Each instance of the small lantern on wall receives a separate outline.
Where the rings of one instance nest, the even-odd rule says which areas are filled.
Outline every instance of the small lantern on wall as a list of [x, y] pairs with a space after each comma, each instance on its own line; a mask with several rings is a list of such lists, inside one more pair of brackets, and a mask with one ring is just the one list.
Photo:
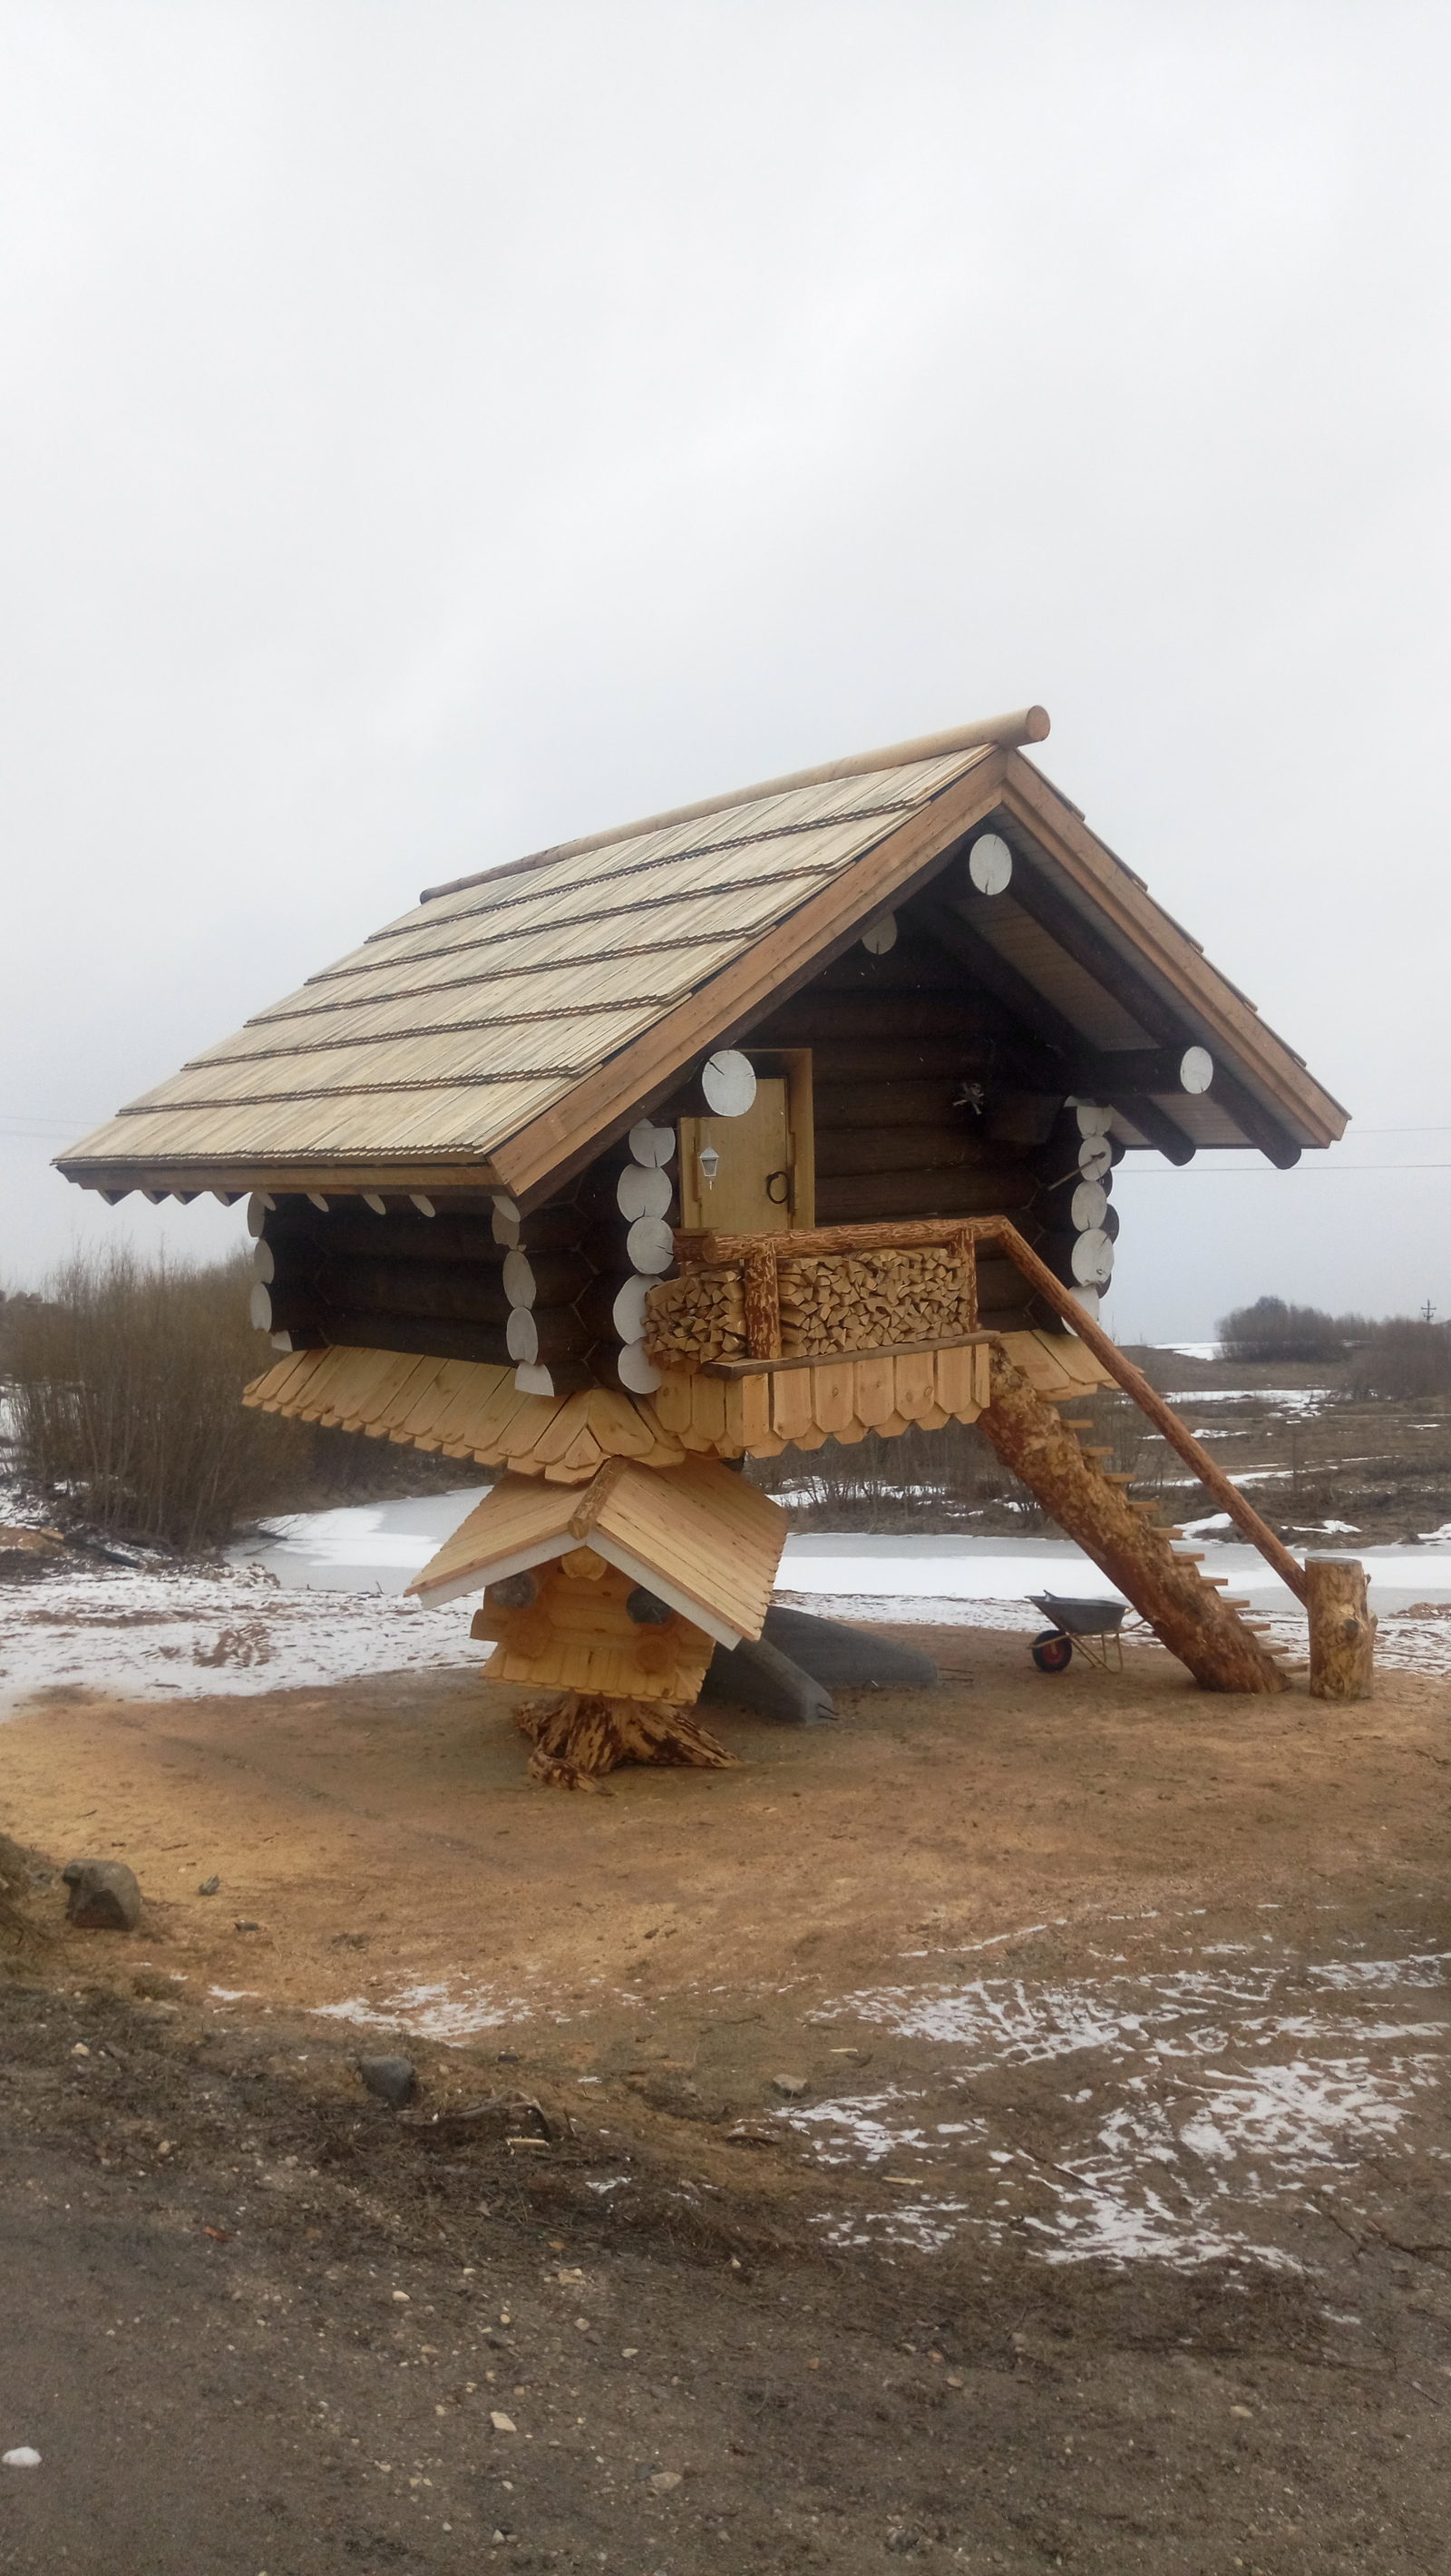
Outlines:
[[706, 1188], [712, 1189], [719, 1170], [720, 1157], [716, 1147], [708, 1144], [700, 1150], [697, 1158], [700, 1172]]

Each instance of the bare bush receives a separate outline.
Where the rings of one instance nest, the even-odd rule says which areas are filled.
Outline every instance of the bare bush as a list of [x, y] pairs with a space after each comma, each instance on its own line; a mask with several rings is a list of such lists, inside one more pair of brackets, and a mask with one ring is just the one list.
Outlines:
[[5, 1342], [16, 1466], [65, 1515], [111, 1533], [189, 1551], [216, 1545], [269, 1500], [296, 1448], [294, 1427], [242, 1407], [241, 1388], [267, 1363], [247, 1317], [247, 1257], [202, 1269], [180, 1269], [120, 1247], [74, 1254], [53, 1276], [42, 1299], [7, 1300]]
[[1337, 1318], [1314, 1308], [1294, 1305], [1276, 1297], [1267, 1296], [1222, 1318], [1217, 1329], [1223, 1356], [1237, 1362], [1332, 1362], [1343, 1357], [1353, 1341], [1361, 1337], [1365, 1328], [1354, 1318]]
[[1429, 1397], [1451, 1392], [1451, 1326], [1413, 1318], [1390, 1318], [1371, 1327], [1363, 1348], [1358, 1352], [1352, 1373], [1356, 1394], [1396, 1398]]

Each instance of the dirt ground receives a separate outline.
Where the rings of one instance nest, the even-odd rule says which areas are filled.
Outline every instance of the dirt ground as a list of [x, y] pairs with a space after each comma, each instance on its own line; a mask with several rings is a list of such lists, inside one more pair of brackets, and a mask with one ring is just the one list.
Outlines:
[[[1124, 1676], [1037, 1676], [1019, 1636], [910, 1630], [954, 1669], [937, 1692], [840, 1694], [837, 1725], [803, 1732], [725, 1712], [738, 1770], [618, 1774], [599, 1798], [531, 1788], [508, 1694], [463, 1671], [155, 1707], [56, 1694], [0, 1728], [0, 1824], [33, 1858], [0, 1940], [0, 2161], [5, 2235], [0, 2450], [33, 2444], [41, 2466], [0, 2469], [0, 2570], [105, 2576], [378, 2576], [489, 2565], [671, 2576], [887, 2565], [1383, 2575], [1442, 2569], [1451, 2382], [1451, 2229], [1445, 2215], [1448, 1685], [1396, 1674], [1362, 1707], [1205, 1698], [1156, 1650], [1128, 1651]], [[49, 1866], [81, 1853], [128, 1860], [148, 1900], [135, 1935], [68, 1932]], [[359, 2049], [404, 2048], [419, 2070], [418, 2119], [401, 2119], [359, 2084]], [[540, 2107], [466, 2120], [462, 2110], [511, 2092]]]

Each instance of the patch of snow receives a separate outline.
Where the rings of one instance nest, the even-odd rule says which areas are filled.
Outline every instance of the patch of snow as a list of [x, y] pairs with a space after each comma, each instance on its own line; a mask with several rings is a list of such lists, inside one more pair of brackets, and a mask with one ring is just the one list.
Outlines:
[[0, 1590], [0, 1716], [12, 1715], [33, 1695], [70, 1690], [129, 1700], [246, 1694], [324, 1684], [373, 1673], [480, 1665], [480, 1649], [467, 1638], [472, 1605], [464, 1600], [429, 1614], [396, 1597], [283, 1590], [260, 1568], [228, 1566], [203, 1571], [155, 1558], [144, 1566], [84, 1566]]
[[1166, 1394], [1163, 1401], [1185, 1412], [1214, 1403], [1256, 1403], [1300, 1413], [1317, 1411], [1321, 1405], [1332, 1400], [1333, 1390], [1326, 1388], [1216, 1388], [1190, 1389]]
[[399, 1593], [491, 1488], [463, 1487], [444, 1493], [282, 1517], [268, 1524], [261, 1534], [230, 1551], [234, 1562], [262, 1567], [285, 1586]]
[[[1094, 2059], [1094, 2082], [1061, 2097], [1078, 2119], [1078, 2135], [1055, 2128], [1051, 2147], [1033, 2143], [1030, 2118], [1013, 2115], [1006, 2145], [993, 2143], [994, 2115], [924, 2128], [912, 2093], [894, 2088], [779, 2113], [827, 2161], [881, 2172], [890, 2157], [909, 2158], [920, 2178], [907, 2205], [824, 2221], [832, 2243], [910, 2243], [931, 2251], [971, 2231], [995, 2240], [1009, 2227], [1025, 2232], [1045, 2262], [1154, 2260], [1184, 2270], [1219, 2258], [1301, 2269], [1271, 2222], [1304, 2215], [1306, 2190], [1364, 2189], [1363, 2160], [1384, 2158], [1421, 2096], [1441, 2086], [1446, 2071], [1446, 2021], [1357, 2015], [1358, 2002], [1445, 1987], [1451, 1953], [1305, 1964], [1287, 1957], [1242, 1969], [1217, 1964], [1244, 1945], [1210, 1944], [1194, 1967], [1079, 1981], [974, 1980], [961, 1986], [881, 1987], [840, 1999], [833, 2012], [962, 2052], [961, 2079], [1063, 2059]], [[962, 2164], [981, 2178], [975, 2198], [962, 2197]]]
[[1042, 1614], [1018, 1601], [987, 1598], [971, 1600], [956, 1596], [864, 1594], [778, 1590], [772, 1595], [776, 1604], [847, 1622], [933, 1625], [1037, 1635], [1043, 1627]]
[[431, 1983], [415, 1982], [388, 1996], [358, 1996], [313, 2008], [316, 2016], [365, 2026], [386, 2025], [445, 2042], [463, 2039], [480, 2030], [530, 2018], [532, 2008], [519, 1998], [504, 1998], [485, 1988], [455, 1990], [447, 1982]]
[[875, 2096], [836, 2099], [777, 2111], [773, 2116], [806, 2137], [818, 2130], [831, 2133], [814, 2137], [817, 2155], [825, 2164], [863, 2160], [871, 2166], [889, 2155], [925, 2145], [925, 2133], [920, 2127], [884, 2122], [880, 2116], [890, 2105], [921, 2098], [891, 2087]]

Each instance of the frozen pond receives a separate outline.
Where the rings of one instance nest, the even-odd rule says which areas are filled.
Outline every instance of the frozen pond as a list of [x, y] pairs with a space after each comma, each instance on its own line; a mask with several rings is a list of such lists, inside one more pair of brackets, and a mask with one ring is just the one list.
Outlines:
[[[971, 1620], [973, 1603], [1024, 1604], [1030, 1591], [1113, 1595], [1114, 1589], [1075, 1545], [1064, 1539], [810, 1532], [789, 1536], [776, 1588], [782, 1597], [836, 1607], [849, 1615], [942, 1623]], [[428, 1497], [295, 1516], [272, 1524], [269, 1533], [233, 1551], [235, 1563], [262, 1563], [285, 1587], [399, 1594], [488, 1489], [471, 1487]], [[1423, 1544], [1359, 1550], [1372, 1573], [1374, 1606], [1387, 1615], [1421, 1601], [1451, 1601], [1451, 1533], [1450, 1529], [1428, 1534]], [[1298, 1616], [1297, 1604], [1253, 1548], [1221, 1539], [1216, 1525], [1197, 1538], [1209, 1564], [1265, 1612]], [[1328, 1538], [1319, 1544], [1355, 1548], [1354, 1538]]]

